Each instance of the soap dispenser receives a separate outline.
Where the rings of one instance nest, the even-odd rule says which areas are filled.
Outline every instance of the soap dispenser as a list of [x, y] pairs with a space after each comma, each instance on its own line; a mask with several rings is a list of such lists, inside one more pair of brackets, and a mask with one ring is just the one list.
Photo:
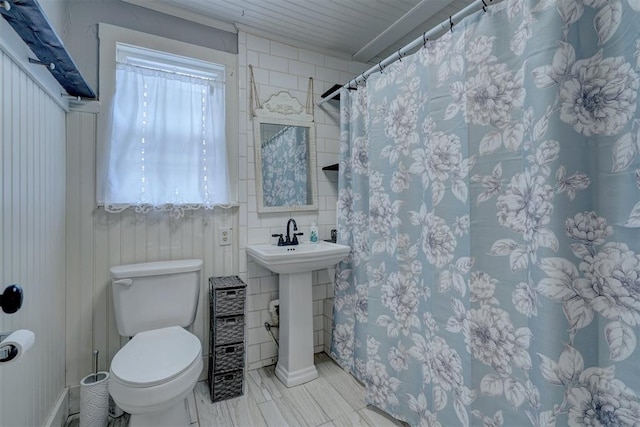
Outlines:
[[318, 228], [316, 224], [316, 222], [313, 222], [310, 228], [310, 243], [318, 243]]

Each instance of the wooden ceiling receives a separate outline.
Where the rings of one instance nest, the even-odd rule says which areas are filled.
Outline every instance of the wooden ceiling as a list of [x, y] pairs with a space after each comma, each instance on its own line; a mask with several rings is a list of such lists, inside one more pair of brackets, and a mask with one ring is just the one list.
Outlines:
[[233, 0], [124, 0], [131, 3], [231, 32], [243, 31], [262, 36], [291, 45], [362, 62], [376, 62], [383, 59], [423, 33], [444, 21], [469, 4], [473, 0]]

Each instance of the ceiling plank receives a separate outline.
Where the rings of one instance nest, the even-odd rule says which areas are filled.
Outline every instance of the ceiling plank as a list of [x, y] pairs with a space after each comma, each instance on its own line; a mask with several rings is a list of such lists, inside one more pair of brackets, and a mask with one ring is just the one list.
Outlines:
[[397, 20], [353, 55], [353, 60], [364, 62], [368, 62], [377, 55], [395, 43], [408, 33], [407, 31], [413, 30], [446, 6], [451, 0], [423, 0]]
[[393, 53], [410, 41], [467, 5], [474, 0], [274, 0], [122, 0], [130, 3], [233, 33], [243, 31], [296, 47], [312, 50], [344, 59], [373, 63]]

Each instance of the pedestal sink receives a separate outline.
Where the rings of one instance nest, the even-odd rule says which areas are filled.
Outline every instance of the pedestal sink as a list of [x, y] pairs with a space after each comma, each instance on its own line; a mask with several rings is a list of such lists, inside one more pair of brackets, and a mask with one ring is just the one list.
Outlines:
[[312, 271], [335, 265], [349, 254], [350, 250], [349, 246], [325, 242], [319, 242], [315, 244], [305, 243], [293, 246], [257, 245], [247, 245], [247, 252], [257, 263], [279, 275], [280, 324], [278, 361], [275, 372], [277, 377], [288, 387], [299, 385], [317, 378], [318, 374], [313, 362], [313, 318], [312, 295]]

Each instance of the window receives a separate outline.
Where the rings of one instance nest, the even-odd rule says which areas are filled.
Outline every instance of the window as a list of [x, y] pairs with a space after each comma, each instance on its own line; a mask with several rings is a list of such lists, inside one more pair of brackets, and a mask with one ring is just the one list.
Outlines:
[[[179, 216], [186, 210], [203, 208], [210, 209], [217, 205], [229, 205], [234, 198], [229, 178], [231, 170], [228, 153], [229, 126], [226, 112], [229, 98], [227, 83], [229, 75], [226, 64], [219, 64], [201, 59], [116, 41], [114, 45], [112, 66], [115, 70], [108, 122], [103, 124], [104, 144], [98, 155], [102, 173], [98, 178], [98, 202], [111, 212], [118, 212], [131, 207], [138, 211], [163, 210]], [[101, 45], [103, 32], [101, 23]]]

